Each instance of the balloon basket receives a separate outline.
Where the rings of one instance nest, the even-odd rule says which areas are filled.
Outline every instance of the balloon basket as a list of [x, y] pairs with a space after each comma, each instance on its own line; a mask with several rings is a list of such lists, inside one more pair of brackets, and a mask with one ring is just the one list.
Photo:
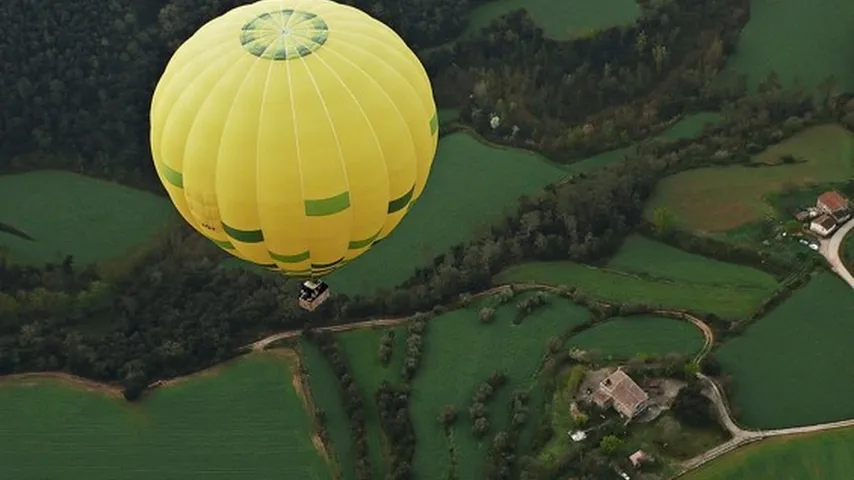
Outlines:
[[330, 296], [331, 291], [326, 283], [318, 280], [307, 280], [301, 285], [298, 302], [299, 306], [305, 310], [309, 311], [313, 311], [317, 308]]

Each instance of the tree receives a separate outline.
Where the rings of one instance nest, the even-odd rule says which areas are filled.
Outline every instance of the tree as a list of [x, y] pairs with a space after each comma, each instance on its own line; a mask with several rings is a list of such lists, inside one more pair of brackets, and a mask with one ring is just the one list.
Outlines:
[[676, 223], [676, 215], [666, 207], [657, 207], [653, 213], [653, 226], [657, 234], [665, 234], [669, 233]]
[[689, 426], [702, 428], [714, 425], [717, 422], [712, 414], [711, 402], [702, 392], [702, 385], [698, 382], [693, 382], [680, 389], [671, 407], [674, 414], [679, 421]]
[[458, 416], [457, 408], [452, 405], [447, 405], [443, 407], [443, 408], [438, 417], [438, 421], [444, 428], [448, 428], [454, 424]]
[[485, 417], [480, 417], [473, 423], [473, 432], [476, 438], [482, 438], [488, 431], [490, 427], [490, 421]]
[[493, 323], [495, 316], [495, 309], [488, 307], [484, 307], [479, 310], [478, 319], [481, 323], [486, 324]]
[[701, 372], [706, 375], [714, 377], [720, 375], [722, 371], [722, 367], [716, 357], [712, 354], [707, 354], [701, 361], [700, 368], [701, 366]]
[[606, 435], [601, 439], [599, 446], [602, 452], [609, 456], [614, 454], [621, 448], [623, 444], [623, 440], [618, 437], [614, 435]]

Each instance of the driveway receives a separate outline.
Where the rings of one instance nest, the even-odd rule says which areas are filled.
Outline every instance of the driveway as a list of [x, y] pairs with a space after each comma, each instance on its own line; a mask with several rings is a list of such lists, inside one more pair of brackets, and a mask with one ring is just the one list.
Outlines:
[[854, 278], [841, 260], [839, 250], [845, 237], [854, 227], [854, 220], [850, 220], [839, 229], [828, 239], [822, 240], [820, 244], [820, 252], [828, 261], [833, 271], [839, 275], [844, 280], [854, 289]]

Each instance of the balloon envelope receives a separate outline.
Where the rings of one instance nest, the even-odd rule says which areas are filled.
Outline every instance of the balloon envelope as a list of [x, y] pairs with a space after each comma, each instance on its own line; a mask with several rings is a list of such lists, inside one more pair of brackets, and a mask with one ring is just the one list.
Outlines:
[[187, 222], [226, 251], [242, 259], [294, 276], [321, 277], [355, 258], [391, 233], [424, 189], [437, 146], [438, 121], [430, 83], [420, 62], [393, 30], [359, 10], [327, 0], [264, 0], [234, 9], [204, 25], [175, 52], [156, 87], [152, 101], [150, 141], [156, 170], [173, 203]]

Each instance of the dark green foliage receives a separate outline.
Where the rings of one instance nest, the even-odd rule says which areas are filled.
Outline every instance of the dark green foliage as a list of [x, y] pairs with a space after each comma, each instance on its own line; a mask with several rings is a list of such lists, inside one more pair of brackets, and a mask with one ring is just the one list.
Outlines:
[[711, 402], [702, 392], [702, 386], [697, 382], [693, 382], [680, 389], [671, 407], [671, 409], [679, 421], [690, 426], [701, 428], [712, 426], [716, 424]]

